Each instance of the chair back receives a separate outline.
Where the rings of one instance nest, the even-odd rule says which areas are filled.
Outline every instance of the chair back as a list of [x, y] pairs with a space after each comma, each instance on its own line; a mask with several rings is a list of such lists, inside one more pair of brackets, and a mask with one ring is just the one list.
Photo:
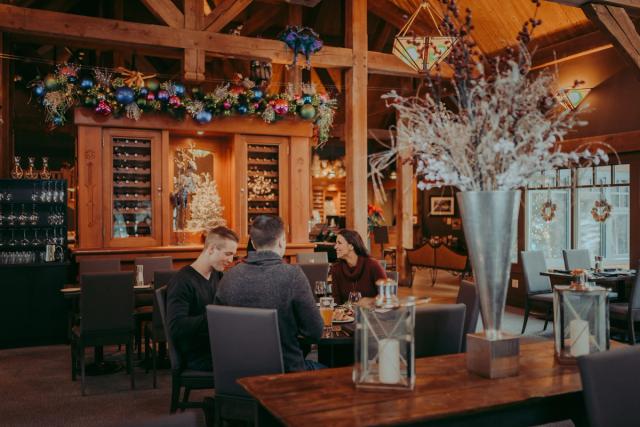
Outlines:
[[154, 280], [154, 275], [155, 271], [162, 271], [171, 270], [172, 268], [173, 261], [171, 256], [166, 256], [162, 257], [150, 257], [136, 258], [134, 262], [135, 266], [142, 265], [143, 267], [143, 275], [145, 284], [147, 284]]
[[167, 286], [163, 286], [160, 288], [155, 290], [154, 295], [155, 303], [159, 313], [166, 339], [169, 355], [171, 366], [173, 371], [180, 371], [181, 367], [180, 358], [178, 353], [174, 346], [170, 332], [167, 324], [166, 313]]
[[552, 290], [550, 278], [546, 276], [542, 276], [540, 273], [547, 270], [543, 252], [541, 251], [521, 251], [521, 259], [523, 268], [525, 285], [527, 294], [530, 294], [546, 292], [551, 292]]
[[480, 310], [477, 288], [474, 283], [462, 279], [458, 292], [456, 302], [458, 304], [464, 304], [466, 308], [463, 334], [462, 349], [466, 349], [466, 341], [464, 337], [466, 334], [475, 333], [477, 326]]
[[572, 250], [563, 250], [563, 256], [566, 270], [582, 269], [586, 270], [591, 268], [590, 254], [588, 249], [574, 249]]
[[216, 394], [231, 396], [247, 397], [248, 393], [235, 381], [239, 378], [260, 375], [283, 373], [284, 371], [278, 323], [277, 310], [213, 305], [208, 305], [206, 309], [208, 322], [210, 342], [214, 369], [214, 382], [216, 386]]
[[636, 268], [636, 274], [634, 282], [629, 298], [629, 310], [640, 310], [640, 261], [639, 261]]
[[[92, 259], [82, 260], [78, 262], [78, 276], [80, 279], [83, 275], [91, 273], [102, 273], [121, 272], [121, 264], [119, 259], [107, 258], [100, 258], [98, 259]], [[82, 284], [81, 280], [79, 284]]]
[[299, 264], [328, 263], [328, 256], [327, 252], [315, 252], [311, 253], [300, 253], [296, 254], [296, 262]]
[[390, 279], [397, 283], [398, 283], [399, 277], [399, 273], [396, 271], [392, 271], [386, 270], [385, 273], [388, 279]]
[[81, 335], [90, 334], [94, 332], [102, 332], [111, 331], [115, 333], [128, 333], [133, 331], [133, 315], [134, 301], [133, 284], [134, 276], [133, 272], [119, 272], [115, 273], [93, 273], [81, 275], [82, 289], [80, 300], [80, 312], [81, 318], [80, 327]]
[[583, 392], [589, 423], [592, 427], [627, 426], [637, 426], [637, 397], [640, 392], [640, 346], [632, 346], [625, 348], [606, 351], [578, 357], [578, 364], [583, 388]]
[[415, 357], [422, 357], [460, 353], [461, 349], [464, 325], [465, 313], [466, 308], [464, 304], [436, 304], [416, 308], [415, 331]]
[[[166, 341], [166, 337], [164, 328], [164, 324], [161, 316], [157, 298], [153, 297], [153, 301], [152, 324], [154, 336], [157, 341], [164, 342]], [[177, 272], [173, 270], [167, 270], [163, 271], [154, 271], [154, 289], [158, 289], [169, 284], [169, 282]]]
[[312, 263], [310, 264], [298, 264], [307, 278], [311, 287], [312, 293], [314, 293], [315, 281], [327, 281], [330, 267], [330, 263]]

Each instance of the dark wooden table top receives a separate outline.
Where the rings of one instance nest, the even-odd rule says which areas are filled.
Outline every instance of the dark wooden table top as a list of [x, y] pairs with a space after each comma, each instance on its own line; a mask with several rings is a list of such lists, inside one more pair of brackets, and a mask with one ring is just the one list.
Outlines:
[[352, 367], [277, 375], [271, 375], [239, 379], [239, 383], [280, 421], [289, 426], [332, 425], [358, 426], [403, 423], [441, 419], [447, 417], [495, 409], [509, 405], [525, 403], [541, 398], [557, 396], [581, 391], [581, 380], [576, 366], [561, 366], [554, 361], [553, 341], [539, 343], [521, 344], [520, 373], [515, 377], [491, 380], [469, 373], [466, 368], [465, 355], [461, 354], [416, 359], [416, 384], [414, 392], [394, 391], [372, 391], [356, 390], [352, 380]]
[[[81, 296], [81, 288], [77, 286], [70, 286], [59, 289], [65, 298], [75, 298]], [[139, 294], [152, 293], [154, 290], [153, 286], [149, 285], [143, 286], [133, 286], [134, 293]]]
[[[612, 275], [599, 275], [596, 273], [591, 273], [589, 281], [590, 280], [600, 284], [613, 283], [624, 281], [631, 279], [635, 277], [633, 271], [622, 271], [616, 275], [610, 274]], [[570, 274], [564, 272], [549, 271], [545, 272], [541, 272], [540, 275], [565, 281], [569, 281], [574, 277]]]

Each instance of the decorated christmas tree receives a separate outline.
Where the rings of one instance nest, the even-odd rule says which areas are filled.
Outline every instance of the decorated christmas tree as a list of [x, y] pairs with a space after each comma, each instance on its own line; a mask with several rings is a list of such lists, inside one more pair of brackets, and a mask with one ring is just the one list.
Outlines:
[[187, 223], [187, 229], [191, 231], [200, 231], [227, 224], [222, 217], [223, 208], [217, 189], [216, 181], [207, 173], [203, 173], [198, 176], [190, 207], [190, 218]]

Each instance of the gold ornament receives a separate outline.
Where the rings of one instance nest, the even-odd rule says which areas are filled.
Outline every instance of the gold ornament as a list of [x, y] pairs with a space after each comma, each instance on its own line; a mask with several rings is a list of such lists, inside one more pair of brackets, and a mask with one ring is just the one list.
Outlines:
[[146, 76], [142, 73], [138, 71], [130, 70], [123, 67], [119, 67], [116, 69], [119, 74], [123, 76], [123, 83], [129, 87], [133, 87], [140, 88], [145, 86], [144, 80], [149, 79], [156, 77], [156, 74]]

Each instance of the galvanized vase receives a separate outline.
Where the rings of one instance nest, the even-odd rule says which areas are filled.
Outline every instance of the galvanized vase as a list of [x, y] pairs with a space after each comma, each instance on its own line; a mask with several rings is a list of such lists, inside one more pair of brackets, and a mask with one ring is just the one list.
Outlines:
[[512, 242], [517, 232], [517, 227], [521, 192], [517, 191], [474, 191], [458, 192], [457, 197], [460, 208], [466, 242], [480, 301], [480, 306], [486, 339], [496, 340], [501, 338], [501, 327], [507, 295], [512, 255]]

